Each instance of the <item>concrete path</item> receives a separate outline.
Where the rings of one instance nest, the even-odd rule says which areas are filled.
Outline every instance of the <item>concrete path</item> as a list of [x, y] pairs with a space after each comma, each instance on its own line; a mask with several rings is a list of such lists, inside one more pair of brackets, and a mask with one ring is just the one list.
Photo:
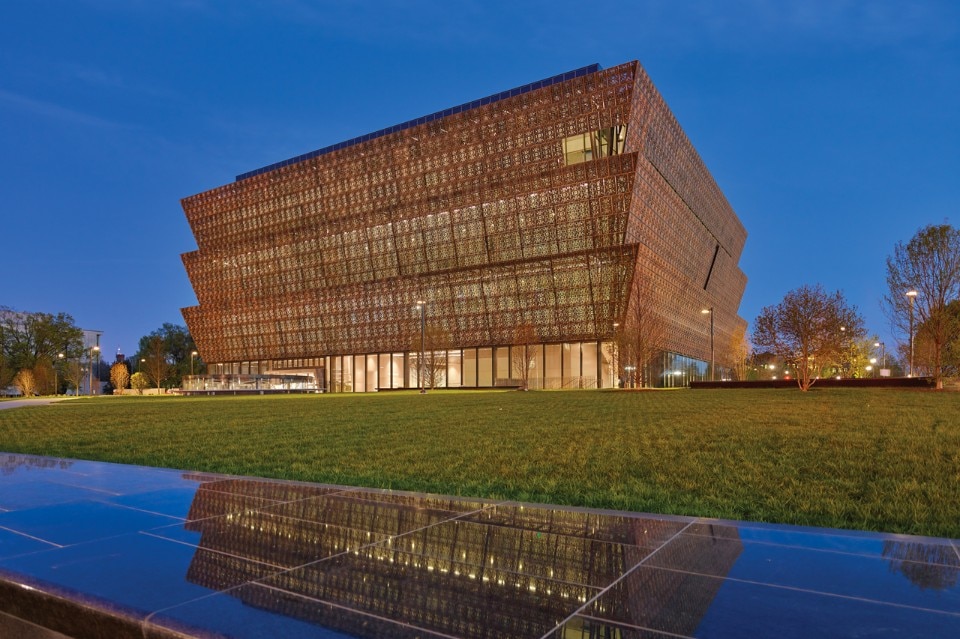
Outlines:
[[53, 398], [49, 397], [45, 397], [41, 398], [28, 398], [9, 401], [4, 401], [0, 402], [0, 410], [5, 409], [9, 409], [27, 406], [40, 406], [62, 401], [74, 399], [74, 397], [57, 397]]

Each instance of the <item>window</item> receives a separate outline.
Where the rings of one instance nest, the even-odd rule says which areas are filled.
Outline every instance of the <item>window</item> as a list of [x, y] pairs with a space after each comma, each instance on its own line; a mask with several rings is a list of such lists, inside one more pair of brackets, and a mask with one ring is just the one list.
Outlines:
[[564, 138], [562, 142], [565, 165], [572, 165], [614, 155], [620, 155], [625, 151], [626, 125], [615, 125], [599, 130], [575, 135]]

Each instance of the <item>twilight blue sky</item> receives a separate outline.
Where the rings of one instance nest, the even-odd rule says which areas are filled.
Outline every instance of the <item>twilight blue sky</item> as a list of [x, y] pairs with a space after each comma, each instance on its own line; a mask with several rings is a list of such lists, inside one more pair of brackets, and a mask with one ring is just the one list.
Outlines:
[[178, 256], [196, 247], [178, 199], [230, 182], [237, 174], [353, 137], [594, 62], [608, 67], [637, 58], [644, 65], [750, 234], [741, 264], [749, 280], [740, 313], [751, 324], [763, 306], [778, 303], [791, 288], [816, 283], [842, 291], [891, 350], [895, 339], [878, 303], [885, 290], [885, 257], [927, 223], [960, 223], [960, 5], [954, 0], [591, 0], [432, 0], [0, 0], [0, 234], [4, 267], [0, 303], [18, 310], [71, 313], [81, 327], [103, 330], [104, 353], [135, 351], [138, 338], [166, 322], [183, 323], [179, 308], [197, 303]]

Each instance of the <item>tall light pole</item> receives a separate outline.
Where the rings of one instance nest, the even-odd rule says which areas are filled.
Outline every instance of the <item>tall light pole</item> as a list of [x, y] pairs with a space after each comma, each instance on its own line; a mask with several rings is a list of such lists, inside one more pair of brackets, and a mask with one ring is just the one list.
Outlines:
[[199, 353], [194, 349], [191, 353], [191, 365], [190, 374], [191, 380], [190, 378], [191, 391], [194, 387], [195, 382], [194, 377], [194, 362], [195, 358]]
[[710, 339], [711, 361], [710, 365], [711, 371], [711, 381], [715, 381], [715, 356], [714, 333], [714, 307], [710, 307], [702, 310], [701, 313], [710, 315]]
[[875, 342], [874, 346], [881, 349], [881, 369], [886, 369], [885, 352], [885, 346], [884, 342]]
[[913, 289], [905, 293], [909, 300], [909, 377], [913, 377], [914, 371], [914, 301], [919, 292]]
[[59, 395], [58, 372], [57, 366], [61, 360], [62, 361], [65, 356], [64, 353], [61, 352], [57, 354], [58, 363], [55, 363], [54, 367], [55, 377], [55, 397]]
[[421, 340], [419, 359], [419, 370], [420, 394], [426, 394], [425, 381], [425, 310], [426, 302], [423, 300], [418, 300], [416, 304], [418, 309], [420, 310]]
[[[95, 354], [98, 360], [99, 358], [99, 353], [100, 349], [99, 346], [92, 346], [90, 352], [90, 358], [89, 383], [88, 394], [92, 396], [94, 394], [92, 382], [93, 382], [93, 376], [94, 360]], [[97, 376], [99, 382], [99, 364], [97, 361]]]

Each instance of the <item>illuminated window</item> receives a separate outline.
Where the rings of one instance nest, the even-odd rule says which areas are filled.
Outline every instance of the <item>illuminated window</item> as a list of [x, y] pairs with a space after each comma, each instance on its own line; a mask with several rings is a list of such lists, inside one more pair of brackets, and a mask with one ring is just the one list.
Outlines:
[[591, 132], [573, 135], [562, 140], [565, 165], [572, 165], [614, 155], [619, 155], [624, 152], [626, 132], [626, 125], [616, 125]]

